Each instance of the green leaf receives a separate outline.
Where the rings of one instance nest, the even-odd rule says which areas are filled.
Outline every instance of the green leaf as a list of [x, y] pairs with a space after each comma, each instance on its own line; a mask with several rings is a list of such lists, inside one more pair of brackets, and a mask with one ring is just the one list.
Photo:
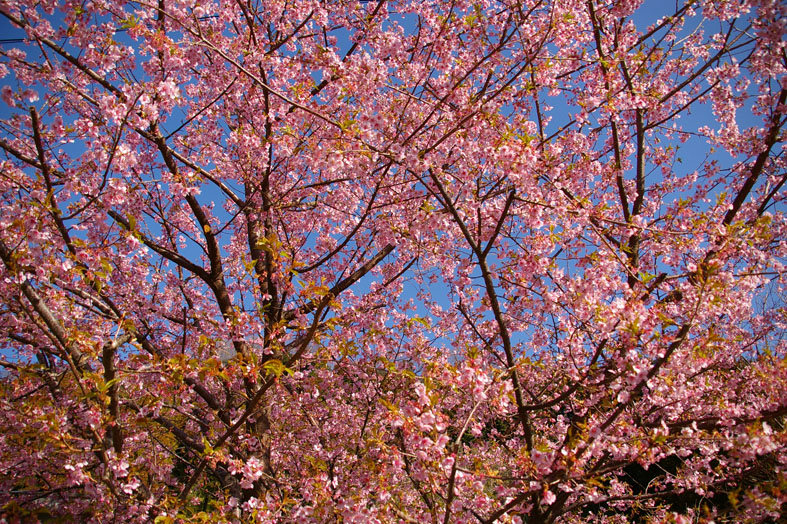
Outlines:
[[292, 376], [294, 372], [292, 369], [286, 367], [281, 360], [276, 359], [272, 359], [264, 363], [262, 367], [269, 374], [273, 374], [278, 378], [285, 372]]
[[213, 454], [215, 450], [214, 449], [210, 444], [209, 440], [203, 436], [202, 441], [204, 448], [203, 454], [206, 456], [212, 455]]
[[383, 398], [379, 398], [379, 402], [390, 411], [394, 413], [398, 413], [399, 412], [399, 408], [390, 402]]
[[414, 322], [420, 324], [426, 328], [430, 328], [430, 324], [428, 319], [421, 317], [416, 316], [408, 320], [406, 324], [408, 328], [413, 326]]
[[109, 262], [108, 259], [102, 257], [100, 261], [100, 263], [106, 274], [106, 275], [110, 275], [113, 271], [114, 268], [112, 266]]
[[655, 276], [656, 275], [649, 273], [645, 272], [641, 272], [643, 273], [640, 273], [640, 279], [643, 283], [647, 283], [652, 280]]
[[[121, 28], [124, 30], [132, 29], [133, 28], [138, 24], [138, 19], [133, 15], [131, 15], [125, 19], [121, 21]], [[81, 8], [76, 8], [79, 9]]]

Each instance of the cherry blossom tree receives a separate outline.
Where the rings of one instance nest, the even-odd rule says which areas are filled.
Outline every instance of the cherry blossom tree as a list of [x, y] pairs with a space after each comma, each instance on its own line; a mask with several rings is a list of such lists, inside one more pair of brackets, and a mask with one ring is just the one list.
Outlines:
[[1, 297], [0, 513], [8, 522], [61, 519], [86, 522], [457, 523], [769, 521], [787, 509], [786, 221], [784, 131], [787, 114], [786, 5], [776, 0], [677, 0], [657, 16], [639, 0], [453, 0], [449, 2], [331, 0], [0, 1], [0, 14], [25, 42], [3, 44], [0, 140], [0, 293]]

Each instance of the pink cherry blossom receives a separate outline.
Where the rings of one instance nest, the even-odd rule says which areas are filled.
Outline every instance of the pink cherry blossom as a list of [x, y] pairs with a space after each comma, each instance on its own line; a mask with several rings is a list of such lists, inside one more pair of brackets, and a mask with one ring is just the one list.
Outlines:
[[0, 520], [106, 522], [447, 523], [776, 521], [784, 509], [787, 400], [785, 154], [787, 83], [785, 7], [775, 0], [467, 2], [265, 1], [68, 2], [17, 0], [0, 4], [11, 42], [0, 42], [0, 152], [0, 389]]

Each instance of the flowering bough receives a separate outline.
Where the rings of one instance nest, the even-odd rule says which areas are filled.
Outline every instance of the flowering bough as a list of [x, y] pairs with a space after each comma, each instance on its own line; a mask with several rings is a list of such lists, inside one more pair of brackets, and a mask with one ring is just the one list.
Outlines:
[[25, 40], [2, 48], [0, 271], [2, 357], [0, 383], [0, 514], [8, 521], [58, 518], [88, 522], [422, 522], [441, 523], [766, 521], [785, 511], [787, 383], [785, 312], [784, 128], [787, 117], [785, 6], [773, 0], [681, 2], [658, 16], [639, 1], [562, 0], [417, 2], [287, 1], [32, 2], [0, 0], [0, 14]]

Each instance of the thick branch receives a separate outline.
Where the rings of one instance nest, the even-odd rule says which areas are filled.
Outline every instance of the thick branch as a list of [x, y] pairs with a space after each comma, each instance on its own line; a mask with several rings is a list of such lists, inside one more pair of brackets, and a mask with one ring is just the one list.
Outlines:
[[8, 248], [4, 242], [0, 239], [0, 257], [10, 273], [24, 279], [20, 285], [21, 290], [30, 303], [47, 327], [50, 333], [60, 345], [65, 350], [77, 369], [81, 370], [85, 367], [84, 357], [82, 353], [69, 339], [68, 333], [61, 322], [40, 296], [29, 280], [24, 275], [20, 275], [13, 253]]
[[[730, 225], [756, 183], [762, 172], [771, 150], [779, 137], [779, 133], [784, 122], [781, 117], [781, 112], [775, 109], [771, 119], [771, 125], [765, 138], [764, 142], [765, 146], [758, 156], [751, 170], [750, 175], [744, 183], [723, 220], [723, 225]], [[781, 90], [777, 105], [777, 107], [784, 106], [787, 101], [787, 88]]]

